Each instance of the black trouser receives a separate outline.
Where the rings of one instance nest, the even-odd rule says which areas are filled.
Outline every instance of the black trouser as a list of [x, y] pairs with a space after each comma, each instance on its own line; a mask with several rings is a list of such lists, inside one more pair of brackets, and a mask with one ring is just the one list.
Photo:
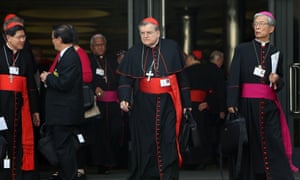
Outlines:
[[74, 144], [74, 140], [75, 136], [74, 136], [72, 131], [75, 127], [65, 126], [50, 126], [49, 128], [53, 138], [54, 144], [58, 158], [59, 162], [59, 166], [60, 170], [59, 174], [62, 179], [67, 180], [73, 180], [76, 178], [77, 174], [77, 158], [76, 149]]

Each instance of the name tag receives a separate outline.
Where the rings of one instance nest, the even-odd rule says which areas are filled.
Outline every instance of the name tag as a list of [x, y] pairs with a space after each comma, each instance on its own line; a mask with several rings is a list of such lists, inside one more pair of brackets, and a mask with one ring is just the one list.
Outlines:
[[10, 160], [6, 155], [6, 157], [3, 161], [3, 168], [5, 169], [9, 169], [10, 167]]
[[4, 118], [5, 117], [0, 117], [0, 131], [3, 131], [8, 129], [6, 122]]
[[19, 67], [11, 66], [9, 68], [9, 74], [18, 75], [19, 75]]
[[259, 77], [264, 77], [265, 71], [265, 70], [259, 67], [255, 67], [253, 74]]
[[83, 144], [84, 142], [85, 144], [85, 140], [82, 134], [77, 134], [77, 136], [79, 143]]
[[166, 87], [171, 85], [170, 82], [170, 80], [168, 79], [161, 79], [160, 82], [160, 86], [162, 87]]
[[104, 70], [100, 68], [97, 68], [96, 70], [96, 74], [102, 76], [104, 75]]

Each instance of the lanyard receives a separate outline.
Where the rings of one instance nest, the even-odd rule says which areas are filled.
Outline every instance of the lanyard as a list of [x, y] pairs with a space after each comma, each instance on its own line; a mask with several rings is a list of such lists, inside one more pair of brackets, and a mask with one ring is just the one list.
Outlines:
[[271, 44], [269, 44], [269, 45], [264, 58], [261, 58], [261, 60], [259, 59], [257, 50], [253, 39], [252, 43], [253, 41], [253, 46], [255, 53], [257, 61], [259, 67], [263, 66], [262, 65], [265, 61], [269, 52]]
[[[4, 45], [3, 48], [6, 60], [8, 68], [10, 67], [10, 64], [8, 60], [8, 56]], [[18, 53], [16, 57], [17, 58], [13, 58], [12, 62], [12, 66], [16, 66], [15, 65], [18, 59], [20, 53]], [[14, 55], [12, 56], [14, 57]]]

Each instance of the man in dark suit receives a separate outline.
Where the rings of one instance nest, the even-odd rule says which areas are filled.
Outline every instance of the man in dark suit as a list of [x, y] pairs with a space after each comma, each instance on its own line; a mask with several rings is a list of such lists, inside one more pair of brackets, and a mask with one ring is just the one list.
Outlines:
[[59, 175], [54, 179], [72, 180], [76, 179], [77, 167], [76, 149], [74, 141], [75, 137], [73, 133], [83, 116], [83, 108], [82, 79], [82, 73], [80, 60], [72, 45], [73, 41], [73, 27], [70, 25], [63, 24], [52, 27], [52, 42], [56, 50], [60, 52], [60, 57], [53, 72], [43, 72], [40, 76], [42, 81], [47, 88], [45, 103], [45, 124], [53, 139], [56, 152], [59, 162], [59, 169], [60, 167]]

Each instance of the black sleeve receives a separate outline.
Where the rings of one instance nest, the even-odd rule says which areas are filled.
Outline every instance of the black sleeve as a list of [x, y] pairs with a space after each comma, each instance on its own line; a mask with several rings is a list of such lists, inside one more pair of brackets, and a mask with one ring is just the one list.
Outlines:
[[28, 94], [30, 102], [30, 107], [31, 113], [38, 112], [40, 111], [39, 106], [39, 102], [40, 100], [36, 82], [34, 76], [37, 70], [37, 68], [36, 64], [32, 55], [31, 49], [28, 48], [23, 50], [26, 52], [24, 53], [26, 57], [25, 56], [27, 70], [26, 71], [27, 84]]
[[229, 77], [227, 87], [227, 107], [238, 107], [239, 105], [240, 89], [240, 74], [241, 66], [240, 68], [241, 60], [241, 59], [238, 48], [235, 48], [234, 56], [233, 57], [229, 72]]
[[283, 56], [281, 52], [279, 55], [279, 58], [278, 65], [276, 73], [279, 75], [279, 79], [277, 83], [277, 90], [275, 91], [280, 91], [284, 86], [285, 82], [284, 84], [283, 75]]
[[120, 76], [119, 82], [118, 93], [120, 101], [121, 101], [125, 100], [123, 101], [131, 102], [132, 98], [133, 88], [135, 83], [135, 79], [131, 78], [127, 76]]
[[91, 66], [92, 74], [93, 78], [92, 79], [91, 86], [94, 92], [95, 92], [95, 90], [97, 86], [97, 77], [96, 72], [97, 64], [94, 57], [92, 57], [94, 56], [90, 54], [89, 57]]
[[179, 90], [181, 93], [181, 99], [183, 108], [186, 108], [191, 107], [190, 89], [190, 86], [188, 78], [186, 74], [186, 71], [184, 70], [176, 74], [177, 76], [179, 88]]
[[49, 74], [46, 79], [46, 82], [47, 86], [55, 89], [59, 91], [69, 91], [73, 87], [75, 79], [79, 75], [83, 76], [82, 75], [80, 60], [77, 54], [74, 49], [73, 54], [71, 54], [67, 57], [62, 57], [67, 59], [61, 59], [60, 65], [59, 63], [57, 67], [57, 72], [55, 76], [55, 73]]

